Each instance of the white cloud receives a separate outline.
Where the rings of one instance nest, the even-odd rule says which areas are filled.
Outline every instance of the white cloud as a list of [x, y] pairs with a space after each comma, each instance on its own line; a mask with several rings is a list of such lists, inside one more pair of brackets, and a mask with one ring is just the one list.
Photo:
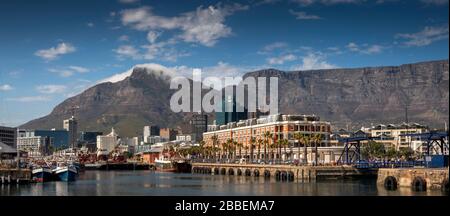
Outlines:
[[134, 46], [130, 45], [123, 45], [121, 46], [120, 46], [116, 49], [112, 50], [117, 54], [120, 59], [127, 58], [137, 59], [141, 59], [143, 57], [139, 54], [139, 50], [137, 50]]
[[286, 63], [284, 62], [293, 61], [297, 59], [297, 57], [295, 55], [291, 54], [287, 54], [285, 55], [284, 55], [277, 57], [268, 58], [267, 61], [270, 65], [276, 64], [280, 65]]
[[291, 0], [296, 3], [297, 3], [301, 6], [309, 6], [313, 4], [320, 4], [326, 5], [345, 4], [356, 4], [361, 3], [367, 1], [365, 0]]
[[380, 53], [385, 49], [388, 47], [376, 44], [371, 45], [367, 44], [358, 45], [358, 44], [354, 42], [350, 42], [346, 47], [351, 51], [353, 52], [357, 52], [363, 54], [368, 54], [368, 55], [372, 54], [376, 54]]
[[37, 86], [36, 89], [39, 92], [45, 94], [60, 94], [66, 91], [67, 87], [63, 85], [39, 85], [41, 86]]
[[449, 29], [448, 25], [446, 26], [437, 27], [429, 26], [425, 27], [422, 31], [415, 33], [404, 33], [398, 34], [397, 33], [396, 38], [404, 39], [405, 41], [402, 43], [406, 46], [415, 46], [419, 47], [422, 46], [426, 46], [434, 42], [447, 39], [449, 38]]
[[55, 59], [62, 55], [74, 52], [76, 51], [76, 48], [70, 44], [68, 43], [61, 43], [56, 46], [57, 47], [52, 47], [48, 49], [39, 50], [35, 52], [35, 55], [40, 57], [48, 61], [54, 60]]
[[149, 31], [147, 35], [147, 39], [150, 43], [154, 43], [158, 37], [159, 37], [161, 33], [159, 32], [153, 31]]
[[86, 25], [91, 28], [95, 26], [96, 25], [92, 22], [88, 22]]
[[119, 0], [120, 3], [127, 4], [131, 4], [139, 2], [139, 0]]
[[61, 68], [52, 68], [48, 69], [49, 72], [56, 73], [60, 75], [62, 77], [69, 77], [75, 74], [76, 73], [86, 73], [90, 71], [88, 68], [86, 68], [78, 66], [67, 66], [69, 67]]
[[11, 85], [7, 84], [2, 84], [4, 85], [0, 85], [0, 91], [9, 91], [13, 89], [13, 87]]
[[308, 14], [307, 13], [302, 11], [298, 11], [298, 12], [291, 9], [292, 10], [289, 10], [290, 13], [296, 17], [296, 19], [303, 20], [314, 20], [323, 19], [320, 16]]
[[420, 1], [426, 4], [432, 5], [436, 5], [440, 6], [448, 4], [450, 2], [447, 0], [422, 0]]
[[209, 47], [214, 46], [220, 38], [229, 37], [232, 33], [232, 29], [224, 24], [226, 18], [234, 13], [234, 12], [247, 9], [249, 7], [236, 4], [223, 6], [219, 4], [216, 6], [210, 6], [207, 8], [199, 7], [194, 11], [184, 13], [174, 17], [166, 17], [155, 15], [150, 7], [142, 7], [135, 9], [130, 9], [122, 11], [122, 25], [129, 26], [137, 30], [143, 31], [166, 30], [181, 30], [181, 34], [176, 37], [186, 42], [198, 43]]
[[293, 70], [306, 70], [325, 69], [329, 69], [338, 68], [338, 66], [332, 64], [327, 62], [325, 57], [323, 54], [319, 53], [310, 53], [307, 55], [302, 57], [302, 63], [303, 64], [292, 67]]
[[46, 96], [26, 96], [24, 97], [9, 98], [5, 99], [8, 101], [21, 102], [42, 102], [49, 101], [52, 99]]
[[118, 41], [126, 42], [129, 41], [129, 36], [125, 35], [121, 35], [118, 39]]
[[78, 66], [69, 66], [68, 68], [76, 72], [81, 73], [86, 73], [90, 71], [88, 68], [86, 68]]

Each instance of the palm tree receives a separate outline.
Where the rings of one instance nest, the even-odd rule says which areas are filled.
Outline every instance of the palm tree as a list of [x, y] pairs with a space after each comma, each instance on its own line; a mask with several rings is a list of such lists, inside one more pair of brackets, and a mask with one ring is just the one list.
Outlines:
[[263, 133], [263, 137], [265, 138], [264, 147], [264, 161], [267, 162], [267, 146], [268, 148], [270, 137], [271, 139], [273, 135], [272, 134], [270, 131], [267, 131]]
[[232, 154], [233, 144], [233, 140], [231, 139], [227, 139], [226, 143], [228, 148], [228, 149], [227, 153], [228, 151], [227, 159], [230, 159], [230, 155]]
[[225, 152], [226, 154], [227, 147], [228, 149], [227, 143], [223, 142], [222, 144], [220, 159], [223, 159]]
[[262, 139], [258, 139], [257, 141], [258, 145], [258, 159], [260, 159], [261, 153], [260, 155], [261, 147], [261, 143], [262, 145], [264, 141]]
[[201, 151], [201, 155], [203, 159], [206, 154], [206, 149], [204, 148], [205, 142], [205, 140], [204, 142], [203, 140], [199, 142], [200, 149]]
[[256, 138], [255, 137], [251, 137], [250, 142], [250, 161], [253, 162], [253, 156], [254, 146], [256, 142]]
[[245, 156], [246, 158], [249, 148], [249, 146], [245, 146], [243, 147], [245, 151], [244, 157]]
[[[211, 138], [212, 140], [213, 148], [217, 148], [218, 137], [215, 133]], [[215, 157], [217, 156], [215, 155], [214, 155]]]
[[[285, 160], [287, 156], [286, 148], [289, 144], [289, 141], [286, 139], [282, 139], [281, 142], [281, 146], [284, 147], [284, 148]], [[280, 156], [281, 154], [281, 149], [280, 151]]]
[[300, 144], [302, 143], [304, 147], [304, 156], [303, 161], [306, 165], [307, 161], [307, 145], [309, 141], [309, 136], [301, 133], [299, 132], [298, 132], [294, 134], [294, 138], [297, 140], [298, 144], [298, 156], [300, 153]]
[[242, 156], [242, 152], [241, 152], [243, 145], [242, 143], [236, 143], [236, 145], [239, 149], [239, 157], [241, 160]]
[[322, 135], [320, 134], [314, 134], [311, 139], [315, 144], [315, 164], [317, 167], [318, 163], [318, 144], [321, 143], [322, 139]]

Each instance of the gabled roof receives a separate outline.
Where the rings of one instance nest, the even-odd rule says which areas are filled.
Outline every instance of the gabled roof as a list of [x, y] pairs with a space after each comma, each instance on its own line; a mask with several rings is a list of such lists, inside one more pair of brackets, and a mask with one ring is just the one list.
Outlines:
[[2, 142], [0, 142], [0, 153], [17, 153], [17, 150], [14, 148], [5, 144]]

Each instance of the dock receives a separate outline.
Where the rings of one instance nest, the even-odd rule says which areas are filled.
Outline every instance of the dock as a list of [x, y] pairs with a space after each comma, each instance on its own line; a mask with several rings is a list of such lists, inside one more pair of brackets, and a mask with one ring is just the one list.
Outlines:
[[0, 169], [0, 183], [1, 185], [10, 184], [22, 184], [31, 182], [32, 177], [32, 173], [30, 169]]
[[448, 166], [443, 168], [383, 168], [379, 169], [378, 173], [377, 184], [384, 187], [389, 190], [396, 190], [400, 187], [405, 188], [410, 188], [415, 191], [438, 190], [449, 191], [449, 170]]
[[274, 178], [278, 180], [287, 181], [301, 180], [302, 181], [314, 181], [318, 179], [337, 178], [372, 177], [376, 178], [377, 170], [373, 169], [359, 169], [353, 166], [344, 165], [336, 166], [305, 166], [283, 165], [271, 165], [249, 164], [228, 164], [206, 163], [192, 163], [192, 173], [208, 174], [213, 175], [226, 175], [249, 176], [270, 178]]

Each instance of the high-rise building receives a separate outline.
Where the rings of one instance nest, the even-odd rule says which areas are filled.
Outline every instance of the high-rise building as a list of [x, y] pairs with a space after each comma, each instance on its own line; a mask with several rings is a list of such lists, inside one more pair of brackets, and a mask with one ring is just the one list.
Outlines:
[[77, 147], [77, 121], [73, 116], [69, 119], [64, 120], [63, 124], [65, 131], [66, 129], [69, 133], [69, 145], [72, 149], [73, 148]]
[[144, 126], [143, 131], [143, 137], [144, 143], [149, 143], [149, 137], [154, 136], [160, 136], [160, 128], [156, 125], [151, 125], [149, 126]]
[[247, 110], [244, 106], [244, 111], [239, 112], [237, 108], [242, 108], [242, 105], [241, 105], [236, 102], [236, 98], [232, 96], [228, 96], [222, 100], [218, 105], [222, 108], [222, 112], [216, 112], [216, 124], [219, 125], [224, 125], [230, 122], [236, 122], [240, 120], [244, 120], [247, 119]]
[[16, 147], [17, 129], [15, 128], [0, 126], [0, 142], [2, 142], [7, 145], [11, 147]]
[[110, 134], [106, 135], [97, 136], [97, 140], [96, 138], [97, 144], [97, 148], [99, 151], [103, 151], [108, 153], [114, 150], [115, 147], [119, 144], [118, 139], [119, 139], [117, 133], [116, 135], [115, 131], [113, 127], [112, 130]]
[[203, 133], [207, 131], [207, 127], [208, 121], [207, 115], [202, 114], [198, 113], [200, 114], [194, 114], [191, 119], [190, 121], [191, 129], [193, 136], [194, 141], [201, 141], [203, 138]]
[[177, 131], [171, 128], [161, 128], [160, 130], [160, 134], [161, 138], [162, 138], [168, 141], [172, 141], [176, 139]]

